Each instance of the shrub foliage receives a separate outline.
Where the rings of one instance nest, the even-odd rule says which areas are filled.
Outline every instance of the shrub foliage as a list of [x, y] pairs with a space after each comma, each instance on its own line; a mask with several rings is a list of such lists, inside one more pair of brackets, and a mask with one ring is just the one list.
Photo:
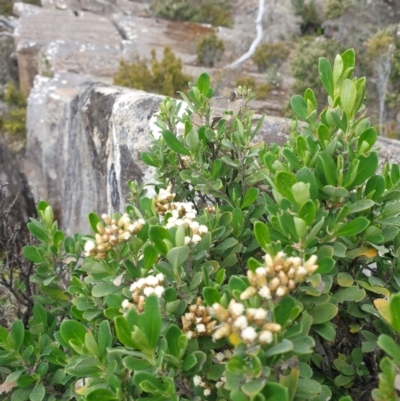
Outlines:
[[156, 196], [148, 197], [143, 187], [131, 181], [132, 200], [123, 214], [88, 216], [94, 234], [65, 237], [55, 223], [51, 206], [42, 200], [38, 205], [39, 220], [31, 219], [28, 228], [41, 244], [24, 248], [23, 254], [37, 266], [31, 279], [42, 291], [34, 299], [33, 316], [26, 326], [16, 320], [9, 331], [0, 328], [1, 391], [13, 399], [37, 401], [61, 399], [96, 400], [281, 400], [358, 400], [371, 391], [374, 400], [397, 400], [395, 381], [400, 360], [399, 327], [400, 166], [385, 164], [378, 173], [379, 158], [375, 145], [377, 135], [364, 111], [365, 79], [351, 78], [356, 61], [353, 49], [336, 56], [333, 66], [325, 57], [319, 60], [318, 71], [329, 102], [318, 115], [316, 97], [310, 88], [290, 101], [295, 114], [287, 143], [282, 147], [256, 141], [263, 119], [254, 125], [248, 103], [252, 98], [251, 90], [237, 90], [238, 112], [227, 111], [220, 120], [213, 117], [210, 102], [214, 92], [208, 74], [202, 74], [183, 97], [187, 107], [182, 116], [181, 103], [168, 97], [162, 102], [157, 120], [161, 135], [154, 135], [152, 148], [141, 156], [144, 162], [155, 168]]
[[230, 1], [218, 0], [154, 0], [151, 5], [151, 9], [159, 16], [166, 19], [207, 23], [216, 26], [220, 26], [231, 27], [233, 23], [233, 19]]
[[197, 54], [198, 62], [202, 65], [209, 67], [213, 67], [220, 59], [225, 49], [224, 42], [217, 37], [217, 36], [214, 30], [208, 35], [203, 37], [198, 41], [197, 46]]
[[182, 73], [182, 63], [180, 59], [176, 57], [172, 50], [168, 46], [164, 50], [163, 60], [157, 61], [155, 50], [152, 50], [152, 57], [150, 62], [151, 68], [149, 69], [147, 61], [139, 58], [134, 63], [129, 63], [123, 60], [120, 62], [120, 66], [118, 71], [114, 78], [114, 85], [125, 86], [149, 92], [162, 94], [168, 96], [176, 96], [177, 91], [183, 90], [186, 86], [191, 77]]

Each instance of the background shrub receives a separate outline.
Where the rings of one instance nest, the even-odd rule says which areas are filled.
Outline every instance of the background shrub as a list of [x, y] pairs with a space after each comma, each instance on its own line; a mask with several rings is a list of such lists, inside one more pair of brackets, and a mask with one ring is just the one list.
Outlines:
[[217, 37], [217, 36], [214, 30], [210, 34], [203, 37], [198, 41], [197, 46], [197, 57], [199, 64], [208, 67], [213, 67], [220, 59], [225, 49], [224, 42]]
[[236, 86], [244, 87], [249, 88], [253, 91], [255, 99], [258, 100], [263, 100], [267, 99], [271, 89], [271, 85], [269, 83], [265, 83], [259, 84], [257, 86], [255, 79], [252, 77], [239, 77], [236, 81]]
[[328, 1], [325, 6], [324, 12], [324, 16], [325, 20], [333, 19], [338, 18], [344, 14], [350, 6], [350, 4], [349, 0], [328, 0]]
[[265, 43], [257, 47], [256, 51], [252, 57], [252, 61], [257, 65], [259, 72], [265, 72], [268, 68], [273, 67], [278, 67], [286, 60], [290, 53], [289, 47], [283, 42], [276, 43]]
[[321, 37], [315, 38], [309, 37], [300, 40], [296, 48], [296, 52], [291, 64], [292, 75], [296, 79], [292, 89], [294, 93], [303, 93], [308, 88], [313, 88], [317, 100], [322, 101], [324, 97], [324, 92], [319, 82], [318, 63], [319, 58], [340, 52], [341, 48], [339, 43], [332, 39], [325, 39]]
[[152, 51], [152, 57], [150, 63], [150, 69], [147, 61], [138, 58], [132, 63], [121, 60], [119, 69], [117, 73], [114, 77], [114, 84], [142, 90], [149, 92], [162, 94], [168, 96], [176, 96], [177, 91], [184, 91], [187, 87], [187, 82], [191, 80], [191, 76], [185, 75], [182, 71], [182, 63], [180, 59], [176, 57], [170, 48], [166, 47], [164, 50], [164, 55], [161, 61], [157, 61], [155, 50]]
[[218, 0], [168, 0], [154, 0], [150, 8], [159, 16], [163, 18], [174, 20], [188, 21], [204, 23], [208, 23], [214, 26], [222, 26], [229, 27], [233, 25], [233, 20], [230, 1]]
[[0, 119], [0, 127], [6, 132], [12, 134], [25, 133], [26, 114], [27, 100], [25, 96], [19, 91], [13, 83], [9, 83], [6, 87], [3, 96], [3, 101], [9, 106], [8, 109]]

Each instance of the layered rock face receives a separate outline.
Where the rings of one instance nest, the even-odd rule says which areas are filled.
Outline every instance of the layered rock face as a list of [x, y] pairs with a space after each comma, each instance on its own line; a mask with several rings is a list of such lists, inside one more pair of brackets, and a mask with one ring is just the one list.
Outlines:
[[149, 121], [157, 110], [162, 97], [141, 92], [87, 81], [82, 76], [65, 73], [57, 75], [52, 79], [37, 77], [29, 98], [27, 121], [27, 150], [26, 173], [32, 188], [36, 188], [40, 198], [45, 199], [53, 206], [61, 227], [71, 234], [75, 232], [88, 232], [87, 214], [92, 211], [99, 213], [119, 211], [123, 209], [129, 196], [127, 180], [150, 181], [151, 173], [140, 160], [139, 153], [150, 146]]

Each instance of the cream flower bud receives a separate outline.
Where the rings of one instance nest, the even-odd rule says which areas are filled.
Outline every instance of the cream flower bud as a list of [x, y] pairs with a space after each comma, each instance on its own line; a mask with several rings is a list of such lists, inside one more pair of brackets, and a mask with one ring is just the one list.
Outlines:
[[285, 286], [279, 286], [276, 291], [276, 295], [279, 297], [281, 297], [285, 296], [288, 292], [288, 288]]
[[271, 299], [271, 292], [269, 288], [265, 285], [264, 285], [258, 292], [260, 296], [266, 299]]
[[276, 333], [280, 331], [281, 329], [281, 325], [278, 324], [273, 322], [267, 322], [269, 323], [265, 323], [262, 328], [263, 328], [263, 330], [269, 331], [273, 333]]
[[276, 277], [274, 278], [269, 282], [268, 287], [269, 287], [271, 291], [275, 291], [279, 286], [280, 285], [280, 281], [279, 278]]
[[224, 323], [214, 332], [213, 337], [216, 340], [218, 340], [222, 338], [227, 337], [232, 333], [230, 324]]
[[249, 326], [242, 330], [241, 335], [242, 339], [246, 342], [251, 343], [257, 338], [257, 333], [253, 327]]
[[245, 300], [252, 297], [253, 296], [257, 294], [257, 289], [251, 286], [250, 285], [245, 291], [241, 293], [240, 298], [241, 300]]
[[237, 317], [243, 314], [245, 310], [245, 308], [243, 304], [237, 302], [233, 299], [232, 299], [229, 304], [228, 308], [230, 312], [233, 317]]
[[269, 344], [273, 341], [273, 334], [269, 331], [263, 331], [259, 334], [258, 339], [260, 343]]
[[228, 319], [230, 315], [229, 311], [228, 311], [219, 304], [218, 303], [214, 303], [212, 306], [212, 308], [218, 320], [222, 321], [222, 322], [227, 320]]
[[233, 325], [234, 327], [242, 330], [246, 328], [248, 326], [248, 322], [246, 317], [243, 315], [241, 316], [240, 316], [235, 320]]

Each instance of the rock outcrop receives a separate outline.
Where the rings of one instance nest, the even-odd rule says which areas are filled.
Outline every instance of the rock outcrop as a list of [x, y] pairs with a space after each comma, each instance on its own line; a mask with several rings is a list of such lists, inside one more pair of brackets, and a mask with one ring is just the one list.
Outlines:
[[88, 232], [87, 214], [92, 211], [100, 213], [122, 210], [129, 196], [126, 184], [127, 180], [150, 181], [151, 174], [140, 160], [139, 153], [150, 146], [149, 121], [157, 110], [162, 97], [132, 90], [86, 81], [84, 76], [65, 73], [57, 75], [52, 79], [37, 77], [29, 98], [27, 117], [27, 150], [26, 173], [32, 188], [37, 190], [40, 198], [45, 199], [53, 206], [61, 227], [71, 234], [75, 232]]
[[19, 224], [23, 225], [28, 222], [29, 218], [30, 217], [36, 216], [34, 199], [32, 195], [26, 178], [21, 170], [19, 162], [9, 150], [2, 136], [0, 136], [0, 184], [7, 185], [2, 189], [5, 195], [4, 202], [4, 207], [7, 208], [15, 201], [15, 202], [9, 215], [9, 219], [8, 223], [11, 228]]
[[15, 33], [20, 85], [22, 92], [28, 95], [36, 75], [51, 76], [59, 71], [67, 71], [85, 75], [91, 75], [99, 79], [104, 78], [110, 80], [117, 70], [122, 54], [120, 48], [121, 37], [113, 24], [109, 19], [90, 13], [74, 13], [70, 11], [48, 9], [44, 9], [24, 3], [15, 3], [14, 10], [19, 17], [19, 23]]

